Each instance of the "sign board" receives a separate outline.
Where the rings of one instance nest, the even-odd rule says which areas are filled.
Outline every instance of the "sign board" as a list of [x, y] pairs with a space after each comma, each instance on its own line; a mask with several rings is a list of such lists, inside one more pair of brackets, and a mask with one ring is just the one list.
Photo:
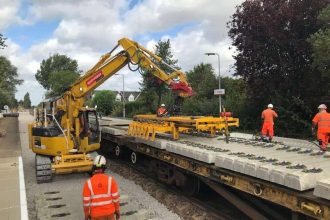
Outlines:
[[224, 95], [225, 93], [225, 89], [215, 89], [214, 91], [214, 95]]
[[6, 104], [4, 107], [5, 110], [9, 110], [9, 108]]

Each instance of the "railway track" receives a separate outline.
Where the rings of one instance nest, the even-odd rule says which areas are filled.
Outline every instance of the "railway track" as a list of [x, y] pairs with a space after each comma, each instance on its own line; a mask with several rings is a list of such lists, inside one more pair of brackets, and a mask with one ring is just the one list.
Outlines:
[[168, 185], [158, 180], [155, 176], [150, 173], [146, 167], [141, 164], [132, 165], [128, 160], [118, 159], [110, 156], [110, 170], [115, 170], [115, 172], [133, 181], [140, 186], [146, 191], [169, 209], [184, 219], [226, 219], [250, 219], [234, 207], [228, 204], [223, 200], [217, 194], [206, 188], [203, 188], [203, 194], [199, 193], [195, 195], [186, 195], [181, 190], [176, 187]]

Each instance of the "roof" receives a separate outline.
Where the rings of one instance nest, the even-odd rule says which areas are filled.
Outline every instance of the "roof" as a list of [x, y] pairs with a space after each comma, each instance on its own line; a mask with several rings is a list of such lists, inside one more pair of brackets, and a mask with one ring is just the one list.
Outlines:
[[[132, 94], [134, 96], [134, 100], [136, 100], [136, 99], [140, 94], [142, 92], [134, 91], [125, 91], [124, 94], [124, 99], [127, 100], [128, 100], [129, 96]], [[123, 92], [121, 91], [116, 91], [118, 95], [119, 93], [122, 97]]]
[[[134, 100], [136, 100], [137, 96], [138, 98], [141, 92], [139, 91], [125, 91], [124, 94], [124, 99], [127, 100], [128, 100], [129, 96], [132, 94], [134, 96]], [[107, 91], [111, 91], [122, 96], [122, 91], [110, 90]], [[95, 90], [91, 93], [94, 94], [99, 91], [102, 91], [100, 90]]]

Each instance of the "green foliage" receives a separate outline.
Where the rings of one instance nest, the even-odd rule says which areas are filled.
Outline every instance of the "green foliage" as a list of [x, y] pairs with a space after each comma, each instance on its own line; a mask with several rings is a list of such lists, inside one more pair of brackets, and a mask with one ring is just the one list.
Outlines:
[[276, 109], [280, 117], [276, 120], [275, 127], [278, 133], [286, 135], [290, 137], [308, 137], [310, 134], [311, 127], [310, 129], [311, 124], [310, 120], [312, 119], [313, 111], [306, 107], [306, 103], [302, 98], [298, 97], [293, 97], [289, 99], [285, 97], [280, 96], [276, 98], [278, 101]]
[[17, 99], [16, 101], [15, 97], [13, 93], [10, 93], [4, 90], [0, 89], [0, 109], [4, 109], [2, 108], [6, 105], [10, 107], [11, 108], [17, 107], [16, 106]]
[[0, 108], [3, 108], [4, 105], [8, 105], [11, 108], [16, 107], [17, 103], [17, 101], [15, 98], [16, 86], [21, 84], [23, 81], [18, 79], [18, 75], [16, 67], [12, 65], [8, 59], [2, 56], [0, 56]]
[[[52, 56], [51, 56], [45, 60], [45, 59], [41, 61], [40, 67], [35, 75], [35, 76], [37, 80], [46, 90], [50, 90], [50, 93], [59, 93], [61, 89], [64, 89], [62, 87], [58, 85], [59, 84], [54, 81], [60, 80], [64, 80], [66, 84], [70, 84], [74, 82], [73, 81], [69, 82], [69, 80], [76, 80], [75, 76], [79, 75], [79, 73], [77, 61], [70, 58], [65, 55], [62, 55], [56, 54]], [[69, 74], [67, 73], [71, 72], [68, 76], [63, 78], [68, 78], [68, 80], [66, 79], [60, 79], [52, 76], [57, 74], [62, 77], [64, 73]], [[55, 88], [51, 87], [55, 84]], [[59, 91], [57, 90], [55, 89], [59, 89]]]
[[222, 97], [222, 104], [226, 111], [234, 112], [235, 117], [239, 117], [243, 116], [245, 111], [246, 97], [246, 92], [245, 83], [243, 79], [241, 78], [236, 79], [229, 77], [225, 77], [221, 78], [221, 87], [225, 89], [226, 94]]
[[[317, 17], [321, 10], [327, 6], [328, 0], [256, 0], [243, 2], [237, 9], [229, 23], [229, 35], [233, 41], [233, 45], [237, 48], [235, 68], [237, 76], [241, 76], [246, 84], [246, 98], [245, 109], [241, 117], [248, 125], [247, 129], [260, 129], [260, 113], [268, 103], [272, 102], [279, 113], [279, 118], [276, 131], [278, 135], [294, 136], [303, 135], [303, 131], [310, 122], [318, 104], [329, 99], [329, 90], [328, 80], [323, 79], [320, 69], [315, 69], [311, 63], [312, 57], [311, 48], [307, 40], [310, 36], [318, 31], [322, 25], [318, 22]], [[328, 59], [325, 64], [329, 65]]]
[[[144, 103], [140, 101], [136, 101], [132, 102], [129, 102], [125, 103], [125, 107], [126, 117], [129, 118], [133, 118], [134, 115], [143, 114], [149, 114], [152, 112], [146, 112], [145, 109], [146, 109]], [[117, 117], [122, 117], [123, 115], [123, 106], [122, 102], [116, 102], [115, 107], [114, 107], [112, 112], [111, 115]]]
[[[157, 95], [153, 88], [149, 87], [147, 88], [143, 88], [140, 95], [139, 100], [140, 101], [143, 103], [144, 103], [144, 108], [145, 112], [151, 112], [155, 113], [158, 107], [157, 100]], [[128, 112], [127, 112], [128, 114], [130, 113]]]
[[206, 64], [202, 63], [194, 66], [193, 70], [187, 72], [187, 79], [191, 86], [194, 92], [194, 96], [184, 100], [182, 108], [182, 113], [185, 115], [216, 115], [219, 110], [219, 103], [216, 98], [213, 94], [214, 89], [218, 88], [218, 82], [213, 72], [214, 72], [213, 68], [212, 68], [211, 64]]
[[[219, 88], [218, 79], [215, 75], [211, 64], [206, 64], [202, 63], [195, 66], [192, 70], [187, 73], [187, 78], [194, 91], [195, 95], [193, 97], [185, 99], [183, 105], [182, 110], [185, 115], [212, 115], [219, 116], [219, 97], [214, 95], [214, 90]], [[222, 97], [222, 105], [226, 111], [230, 111], [234, 113], [236, 117], [240, 117], [244, 111], [245, 99], [245, 82], [241, 79], [236, 79], [228, 77], [221, 77], [221, 88], [226, 90], [226, 95]]]
[[[146, 101], [146, 109], [149, 113], [149, 111], [155, 112], [158, 106], [163, 102], [162, 99], [164, 95], [171, 92], [166, 84], [156, 77], [150, 72], [146, 71], [143, 75], [143, 80], [141, 84], [141, 99]], [[173, 55], [171, 51], [171, 46], [169, 38], [168, 40], [160, 41], [156, 44], [156, 49], [154, 53], [162, 59], [166, 63], [176, 68], [180, 68], [177, 65], [177, 60], [173, 59]], [[157, 65], [159, 67], [165, 72], [170, 74], [173, 70], [166, 65], [165, 64], [154, 61]]]
[[194, 66], [193, 70], [187, 72], [187, 79], [196, 95], [197, 98], [203, 98], [210, 99], [214, 97], [214, 92], [213, 90], [219, 87], [218, 85], [218, 81], [215, 76], [214, 74], [214, 70], [211, 65], [212, 64], [207, 64], [201, 63], [201, 64]]
[[123, 117], [123, 107], [122, 103], [118, 102], [115, 102], [113, 109], [111, 113], [111, 116], [116, 117]]
[[19, 100], [18, 102], [18, 106], [22, 107], [24, 102], [23, 100]]
[[23, 107], [27, 109], [30, 108], [31, 108], [31, 102], [29, 93], [27, 92], [24, 96], [23, 103]]
[[217, 100], [219, 99], [214, 98], [210, 99], [204, 98], [191, 97], [193, 98], [186, 99], [183, 104], [182, 109], [183, 114], [185, 115], [204, 116], [217, 115], [217, 113], [219, 109], [219, 103]]
[[70, 71], [62, 71], [58, 72], [55, 72], [51, 74], [49, 80], [49, 84], [51, 89], [48, 93], [47, 96], [49, 97], [58, 96], [60, 95], [69, 88], [72, 83], [76, 81], [79, 77], [80, 76], [79, 73]]
[[115, 96], [116, 96], [114, 92], [107, 90], [102, 90], [96, 92], [92, 100], [93, 108], [96, 104], [97, 106], [97, 111], [101, 112], [104, 115], [110, 115], [115, 105]]
[[319, 31], [314, 34], [312, 34], [308, 41], [311, 44], [313, 52], [313, 65], [320, 71], [322, 76], [326, 79], [325, 80], [329, 81], [330, 77], [330, 56], [329, 58], [330, 50], [330, 4], [324, 9], [323, 9], [318, 17], [318, 19], [322, 26]]
[[5, 43], [6, 38], [0, 33], [0, 49], [5, 49], [3, 48], [7, 46]]

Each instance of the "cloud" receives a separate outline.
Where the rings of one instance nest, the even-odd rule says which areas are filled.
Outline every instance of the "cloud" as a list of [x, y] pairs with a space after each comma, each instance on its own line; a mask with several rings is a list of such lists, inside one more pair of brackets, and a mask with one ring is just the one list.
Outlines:
[[18, 0], [0, 0], [0, 6], [1, 4], [0, 11], [0, 31], [4, 30], [11, 25], [16, 23], [20, 23], [21, 21], [21, 20], [17, 14], [19, 10], [20, 5], [20, 1]]
[[204, 54], [210, 52], [214, 53], [218, 53], [220, 55], [221, 71], [221, 75], [225, 75], [227, 76], [232, 74], [230, 71], [232, 64], [233, 66], [234, 61], [232, 57], [234, 51], [229, 49], [230, 41], [228, 38], [222, 40], [215, 43], [212, 43], [207, 40], [203, 31], [191, 31], [189, 32], [180, 34], [176, 37], [171, 40], [172, 41], [174, 56], [178, 59], [180, 64], [183, 71], [188, 71], [192, 69], [196, 65], [202, 62], [207, 63], [211, 63], [214, 68], [216, 73], [218, 73], [218, 61], [217, 56], [207, 56]]
[[200, 24], [196, 26], [205, 32], [205, 38], [213, 42], [218, 41], [226, 37], [227, 35], [226, 24], [235, 10], [235, 6], [243, 2], [242, 0], [221, 1], [203, 0], [205, 1], [185, 0], [180, 1], [172, 0], [160, 0], [156, 1], [150, 0], [146, 0], [139, 4], [127, 13], [125, 17], [125, 24], [132, 29], [134, 33], [143, 34], [158, 31], [163, 31], [182, 24]]
[[[170, 39], [172, 44], [172, 50], [175, 58], [179, 60], [179, 64], [185, 72], [190, 70], [196, 65], [202, 62], [212, 63], [217, 74], [218, 59], [213, 56], [208, 57], [203, 54], [207, 52], [216, 52], [220, 54], [221, 60], [221, 75], [229, 75], [230, 66], [234, 63], [232, 56], [235, 50], [229, 50], [230, 41], [227, 35], [226, 23], [235, 10], [235, 6], [244, 0], [220, 1], [206, 0], [202, 1], [186, 0], [179, 1], [169, 0], [160, 0], [156, 1], [148, 0], [140, 1], [132, 7], [129, 0], [114, 1], [82, 0], [78, 4], [76, 0], [59, 0], [55, 1], [33, 0], [26, 10], [26, 15], [23, 19], [18, 16], [20, 4], [18, 0], [7, 1], [2, 5], [7, 5], [0, 9], [0, 31], [13, 24], [28, 25], [34, 25], [41, 21], [58, 21], [58, 25], [49, 38], [32, 45], [28, 49], [23, 51], [17, 44], [10, 39], [7, 40], [8, 47], [0, 52], [10, 59], [18, 69], [21, 78], [26, 80], [24, 84], [18, 88], [17, 98], [22, 99], [26, 92], [29, 91], [34, 105], [40, 101], [44, 91], [34, 79], [34, 75], [39, 67], [41, 61], [56, 53], [65, 54], [72, 58], [77, 60], [81, 70], [86, 71], [96, 63], [102, 54], [112, 49], [120, 38], [127, 37], [138, 40], [140, 44], [152, 50], [159, 39]], [[138, 90], [141, 77], [137, 72], [132, 73], [126, 67], [118, 73], [125, 76], [125, 84], [126, 90]], [[122, 76], [113, 76], [99, 89], [107, 89], [122, 90]], [[6, 10], [6, 14], [1, 12]]]
[[79, 1], [79, 5], [76, 0], [66, 1], [68, 0], [49, 1], [44, 1], [40, 0], [35, 2], [35, 4], [30, 8], [27, 20], [31, 21], [59, 19], [60, 21], [59, 25], [55, 31], [54, 35], [60, 44], [65, 44], [75, 42], [78, 46], [91, 47], [96, 50], [103, 50], [107, 47], [115, 42], [119, 39], [125, 36], [131, 36], [131, 32], [129, 28], [124, 27], [120, 17], [122, 12], [128, 7], [128, 1], [109, 1], [87, 0]]

